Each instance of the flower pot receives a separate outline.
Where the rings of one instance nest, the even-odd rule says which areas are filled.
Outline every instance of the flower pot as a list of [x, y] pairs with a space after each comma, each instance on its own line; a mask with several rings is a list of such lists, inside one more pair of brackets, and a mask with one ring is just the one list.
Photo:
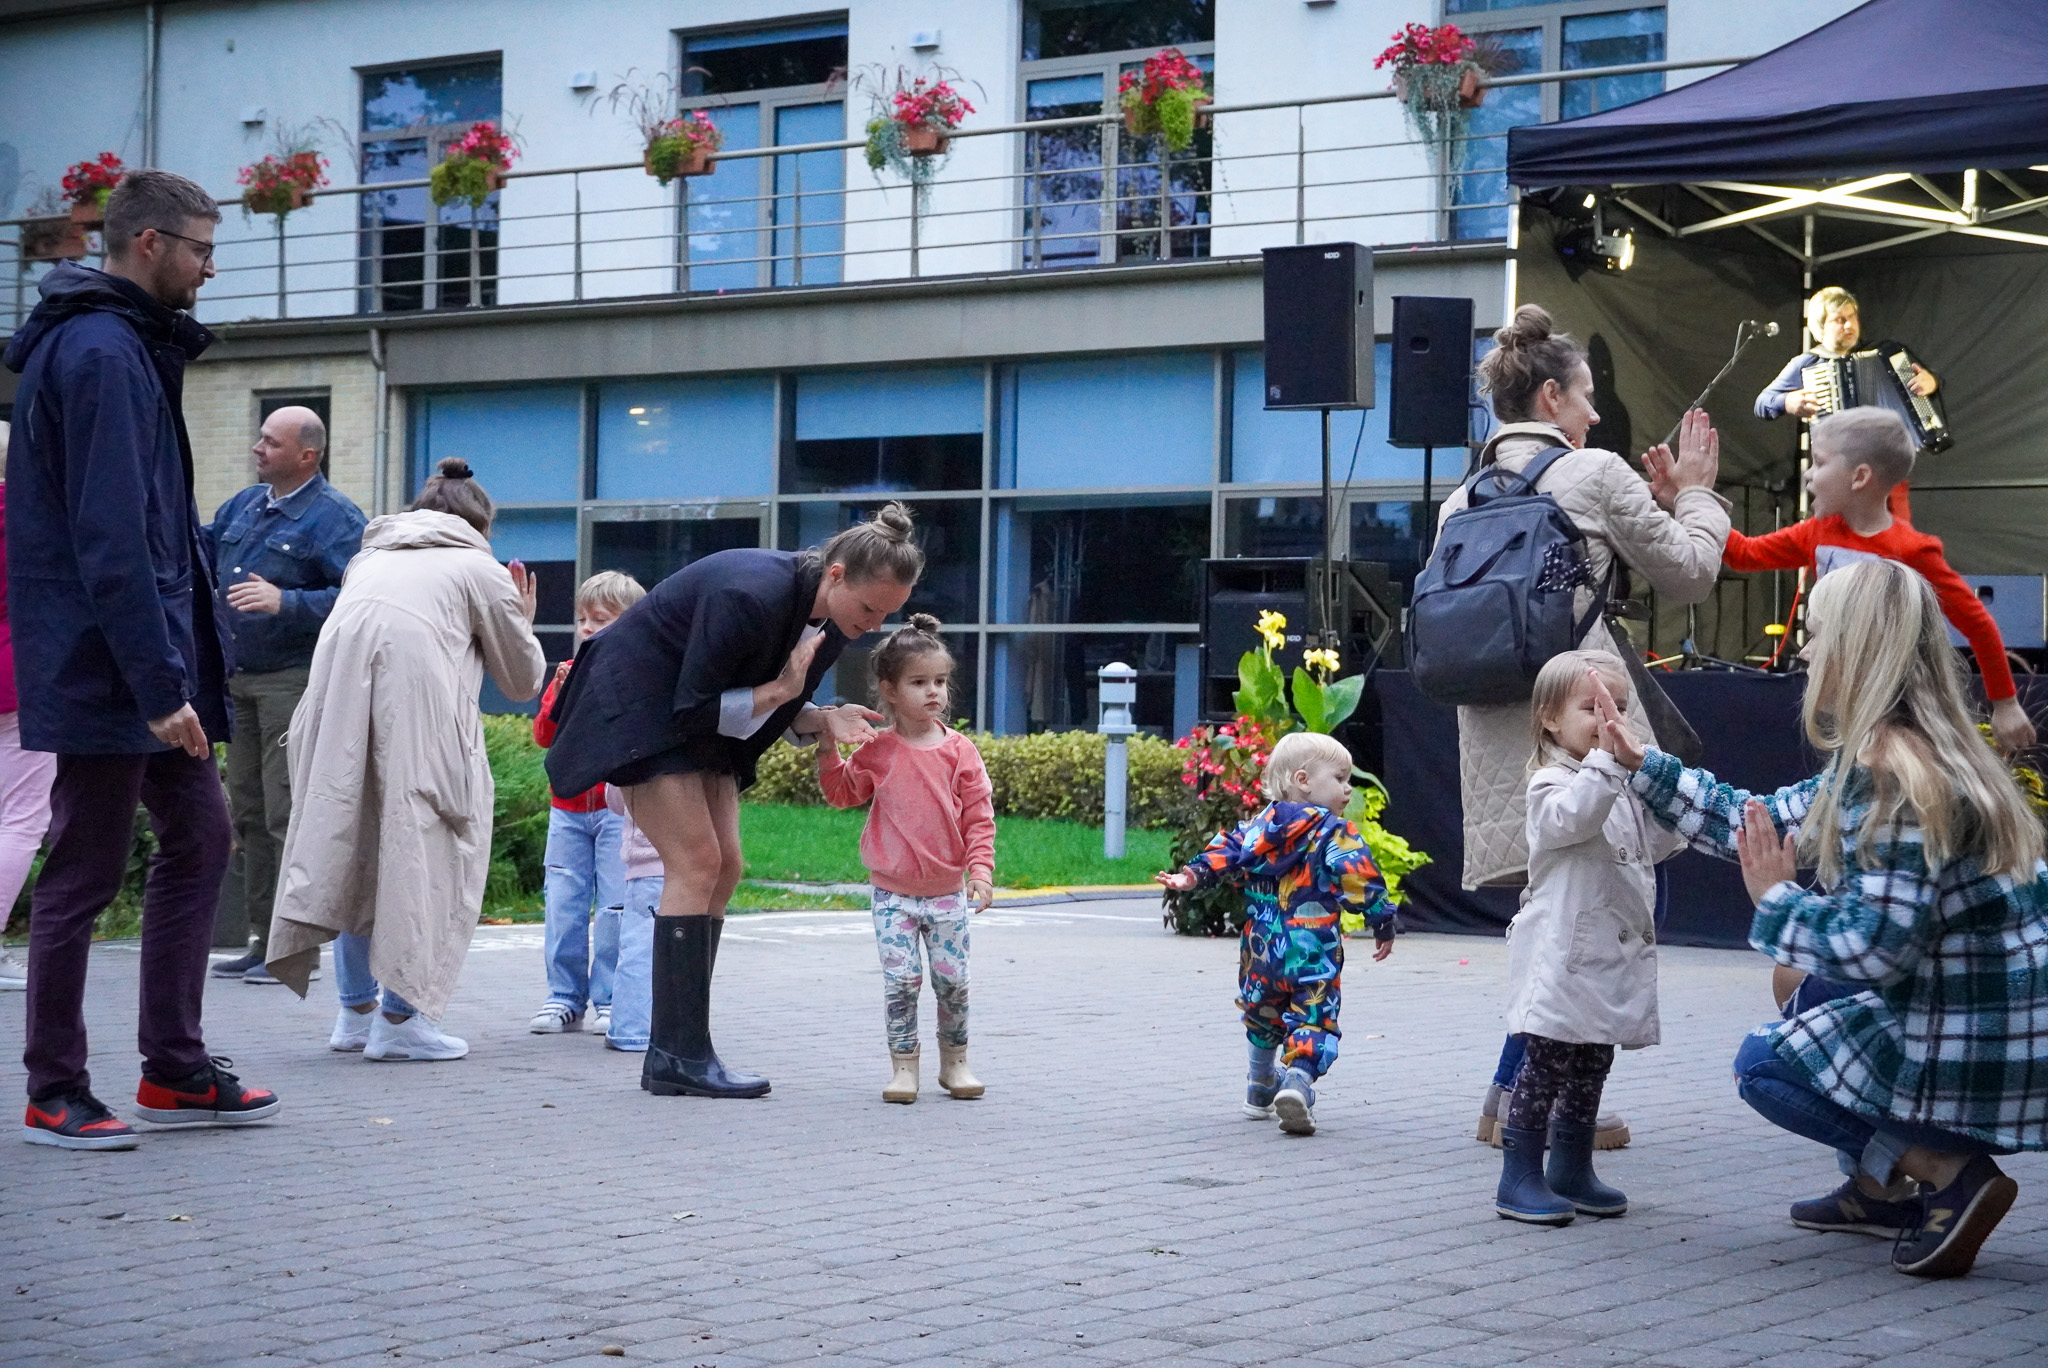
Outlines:
[[713, 173], [712, 152], [708, 147], [700, 147], [682, 157], [676, 164], [676, 175], [683, 177], [705, 176]]
[[949, 145], [949, 138], [946, 131], [938, 128], [920, 125], [906, 128], [903, 134], [903, 148], [908, 155], [916, 157], [928, 157], [945, 155]]
[[1195, 119], [1195, 126], [1199, 129], [1207, 129], [1211, 123], [1211, 116], [1208, 111], [1213, 102], [1213, 98], [1205, 95], [1199, 97], [1194, 101]]
[[41, 241], [23, 243], [23, 256], [32, 261], [81, 260], [87, 253], [86, 226], [74, 220], [47, 224], [41, 233]]
[[486, 193], [498, 192], [503, 187], [505, 175], [504, 169], [494, 165], [487, 165], [484, 170]]
[[1480, 85], [1480, 73], [1476, 68], [1468, 65], [1462, 73], [1458, 89], [1458, 100], [1460, 107], [1467, 109], [1475, 109], [1482, 106], [1486, 90]]
[[1147, 111], [1144, 106], [1137, 104], [1125, 105], [1122, 110], [1124, 126], [1127, 134], [1132, 137], [1144, 136], [1143, 121]]
[[286, 212], [299, 210], [308, 206], [314, 198], [313, 194], [303, 186], [295, 184], [287, 187], [288, 208]]
[[70, 206], [69, 214], [70, 222], [83, 228], [96, 228], [103, 222], [104, 214], [103, 209], [97, 198], [87, 202], [75, 202]]

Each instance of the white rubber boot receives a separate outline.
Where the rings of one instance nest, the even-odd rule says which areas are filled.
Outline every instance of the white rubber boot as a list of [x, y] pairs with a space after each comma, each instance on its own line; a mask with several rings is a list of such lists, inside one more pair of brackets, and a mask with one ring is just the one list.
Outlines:
[[985, 1092], [985, 1086], [970, 1073], [966, 1061], [966, 1046], [940, 1046], [941, 1066], [939, 1077], [939, 1085], [954, 1098], [963, 1099], [980, 1098]]
[[920, 1077], [920, 1053], [915, 1050], [906, 1054], [891, 1053], [893, 1076], [882, 1092], [884, 1102], [910, 1104], [917, 1100]]

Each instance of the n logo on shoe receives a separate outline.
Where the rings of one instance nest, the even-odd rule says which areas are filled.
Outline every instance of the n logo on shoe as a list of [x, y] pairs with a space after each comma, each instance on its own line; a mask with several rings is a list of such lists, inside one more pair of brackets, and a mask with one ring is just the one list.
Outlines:
[[1947, 1234], [1946, 1226], [1955, 1214], [1952, 1209], [1942, 1208], [1933, 1208], [1928, 1213], [1923, 1225], [1925, 1231], [1937, 1234]]
[[1839, 1200], [1839, 1207], [1843, 1214], [1852, 1220], [1862, 1221], [1866, 1214], [1865, 1208], [1853, 1197], [1845, 1196]]

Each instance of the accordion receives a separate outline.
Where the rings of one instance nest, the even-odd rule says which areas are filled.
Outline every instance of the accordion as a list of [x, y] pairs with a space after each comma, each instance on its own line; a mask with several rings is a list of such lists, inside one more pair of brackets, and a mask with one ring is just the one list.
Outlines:
[[1820, 357], [1802, 369], [1802, 386], [1814, 400], [1815, 416], [1857, 406], [1878, 406], [1898, 414], [1921, 451], [1941, 452], [1953, 444], [1953, 434], [1937, 408], [1927, 397], [1916, 394], [1911, 388], [1915, 375], [1911, 356], [1897, 343], [1887, 342], [1837, 358]]

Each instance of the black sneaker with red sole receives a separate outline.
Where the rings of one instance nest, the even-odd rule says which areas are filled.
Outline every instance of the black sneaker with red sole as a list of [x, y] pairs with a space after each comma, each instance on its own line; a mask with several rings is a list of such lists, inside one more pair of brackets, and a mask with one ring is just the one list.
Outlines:
[[29, 1143], [84, 1150], [131, 1150], [138, 1146], [140, 1137], [85, 1088], [80, 1086], [51, 1096], [29, 1100], [23, 1126], [23, 1139]]
[[271, 1119], [281, 1108], [281, 1101], [270, 1091], [245, 1087], [227, 1067], [234, 1061], [223, 1057], [215, 1057], [188, 1078], [166, 1081], [155, 1080], [146, 1072], [138, 1088], [136, 1111], [141, 1118], [163, 1126], [222, 1125], [242, 1125]]

